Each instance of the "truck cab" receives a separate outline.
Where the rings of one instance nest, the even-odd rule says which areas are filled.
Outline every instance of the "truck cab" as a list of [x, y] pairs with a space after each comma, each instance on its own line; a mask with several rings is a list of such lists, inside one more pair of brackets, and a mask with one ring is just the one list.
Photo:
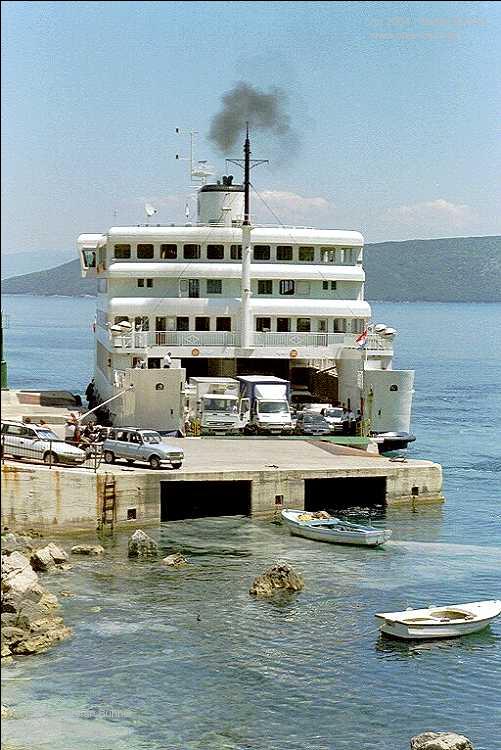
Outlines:
[[240, 376], [236, 379], [240, 382], [240, 420], [245, 426], [245, 431], [249, 434], [292, 434], [293, 428], [290, 407], [290, 382], [273, 376], [254, 376]]
[[239, 384], [235, 379], [220, 377], [193, 377], [189, 379], [188, 392], [188, 410], [190, 422], [196, 424], [202, 434], [218, 433], [238, 433], [241, 428], [239, 408]]

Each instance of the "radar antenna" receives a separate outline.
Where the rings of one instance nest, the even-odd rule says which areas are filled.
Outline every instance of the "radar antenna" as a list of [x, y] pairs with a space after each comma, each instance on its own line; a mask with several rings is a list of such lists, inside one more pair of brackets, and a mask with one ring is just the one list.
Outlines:
[[176, 134], [184, 136], [189, 136], [190, 142], [190, 156], [183, 156], [176, 154], [175, 159], [181, 161], [190, 161], [190, 176], [192, 184], [205, 185], [207, 181], [207, 179], [215, 173], [212, 167], [209, 165], [207, 160], [199, 160], [195, 162], [194, 152], [195, 140], [195, 136], [198, 135], [198, 131], [192, 130], [183, 130], [179, 128], [175, 129]]

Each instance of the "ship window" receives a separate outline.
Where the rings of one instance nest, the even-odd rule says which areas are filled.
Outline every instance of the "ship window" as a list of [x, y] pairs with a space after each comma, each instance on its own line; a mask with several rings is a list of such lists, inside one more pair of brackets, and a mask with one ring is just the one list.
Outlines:
[[256, 317], [256, 331], [261, 332], [271, 332], [271, 318], [267, 317]]
[[279, 286], [279, 293], [282, 295], [294, 295], [295, 291], [295, 284], [294, 280], [281, 280]]
[[135, 327], [136, 331], [149, 331], [149, 317], [147, 316], [137, 316], [139, 317], [135, 317]]
[[96, 268], [96, 251], [92, 249], [88, 249], [84, 248], [82, 251], [82, 254], [85, 268]]
[[277, 332], [290, 332], [291, 328], [291, 322], [290, 318], [277, 318]]
[[323, 281], [322, 284], [322, 289], [324, 290], [328, 290], [329, 288], [329, 282], [327, 281]]
[[153, 244], [137, 244], [137, 259], [152, 259], [154, 256], [154, 248]]
[[299, 261], [310, 262], [314, 261], [314, 247], [300, 246], [298, 253]]
[[293, 250], [292, 246], [276, 246], [276, 256], [277, 260], [285, 261], [289, 261], [293, 259]]
[[216, 320], [216, 331], [231, 331], [231, 317], [217, 317]]
[[143, 288], [145, 284], [144, 283], [145, 280], [142, 278], [138, 278], [137, 281], [137, 286]]
[[176, 330], [179, 331], [188, 331], [190, 330], [189, 325], [189, 317], [177, 317], [176, 320]]
[[218, 279], [207, 279], [207, 294], [222, 294], [222, 280]]
[[344, 255], [343, 259], [342, 257], [342, 262], [352, 265], [354, 261], [353, 260], [353, 255], [354, 251], [350, 248], [342, 248], [342, 252]]
[[197, 244], [185, 244], [183, 247], [183, 255], [184, 259], [199, 259], [201, 256], [201, 246]]
[[335, 281], [331, 281], [330, 284], [330, 289], [332, 290], [336, 290], [337, 286], [337, 282]]
[[131, 257], [131, 248], [130, 244], [114, 244], [114, 257], [117, 259], [126, 259]]
[[304, 296], [309, 296], [310, 294], [310, 282], [308, 281], [297, 281], [296, 289], [297, 293], [298, 294]]
[[398, 385], [394, 384], [391, 384], [389, 390], [393, 392], [398, 391]]
[[342, 333], [346, 332], [346, 319], [342, 318], [335, 318], [334, 321], [334, 332], [342, 332]]
[[297, 332], [310, 332], [311, 328], [311, 322], [310, 318], [297, 318], [296, 328]]
[[210, 318], [208, 317], [196, 317], [195, 320], [195, 330], [198, 331], [209, 331], [210, 329]]
[[257, 291], [259, 295], [269, 295], [273, 294], [273, 280], [258, 280], [258, 287]]
[[208, 244], [207, 247], [207, 259], [224, 259], [224, 245], [220, 245]]
[[160, 259], [177, 259], [177, 244], [161, 244], [160, 249]]
[[253, 254], [254, 260], [270, 260], [271, 254], [270, 245], [254, 245]]
[[241, 260], [242, 258], [242, 245], [236, 244], [232, 244], [230, 247], [230, 258], [233, 260]]
[[320, 333], [326, 333], [327, 331], [328, 324], [326, 319], [318, 319], [317, 322], [317, 331]]
[[336, 252], [335, 248], [329, 247], [321, 247], [321, 254], [322, 262], [327, 263], [336, 263]]
[[180, 279], [179, 284], [179, 293], [180, 297], [196, 298], [200, 297], [200, 283], [199, 279]]
[[116, 316], [114, 319], [114, 324], [118, 324], [121, 322], [129, 322], [129, 320], [128, 316], [122, 316]]
[[146, 280], [146, 285], [148, 288], [152, 288], [153, 286], [153, 279], [149, 278], [147, 279]]

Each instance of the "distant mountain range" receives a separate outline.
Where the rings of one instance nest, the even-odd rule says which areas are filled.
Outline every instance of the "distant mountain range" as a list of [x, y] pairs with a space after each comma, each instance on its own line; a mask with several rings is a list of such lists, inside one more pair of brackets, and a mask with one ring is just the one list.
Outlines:
[[2, 254], [1, 273], [1, 278], [4, 279], [39, 271], [55, 267], [68, 261], [75, 257], [75, 251], [66, 250], [54, 251], [41, 250], [36, 252], [26, 252], [7, 254]]
[[[410, 301], [467, 302], [501, 302], [501, 236], [482, 237], [458, 238], [388, 242], [365, 245], [364, 266], [366, 274], [365, 298], [372, 301]], [[17, 276], [1, 282], [3, 294], [63, 295], [72, 296], [94, 295], [96, 291], [96, 281], [81, 279], [79, 261], [75, 259], [53, 268]]]

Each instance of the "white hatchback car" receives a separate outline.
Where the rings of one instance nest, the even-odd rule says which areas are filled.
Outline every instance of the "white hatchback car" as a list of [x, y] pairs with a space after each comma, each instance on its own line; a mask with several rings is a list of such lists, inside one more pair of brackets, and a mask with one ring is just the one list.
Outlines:
[[66, 443], [48, 427], [36, 424], [5, 420], [1, 425], [1, 447], [2, 457], [9, 454], [15, 458], [28, 458], [44, 462], [48, 465], [59, 463], [71, 465], [80, 465], [85, 461], [86, 456], [84, 451], [70, 444]]

